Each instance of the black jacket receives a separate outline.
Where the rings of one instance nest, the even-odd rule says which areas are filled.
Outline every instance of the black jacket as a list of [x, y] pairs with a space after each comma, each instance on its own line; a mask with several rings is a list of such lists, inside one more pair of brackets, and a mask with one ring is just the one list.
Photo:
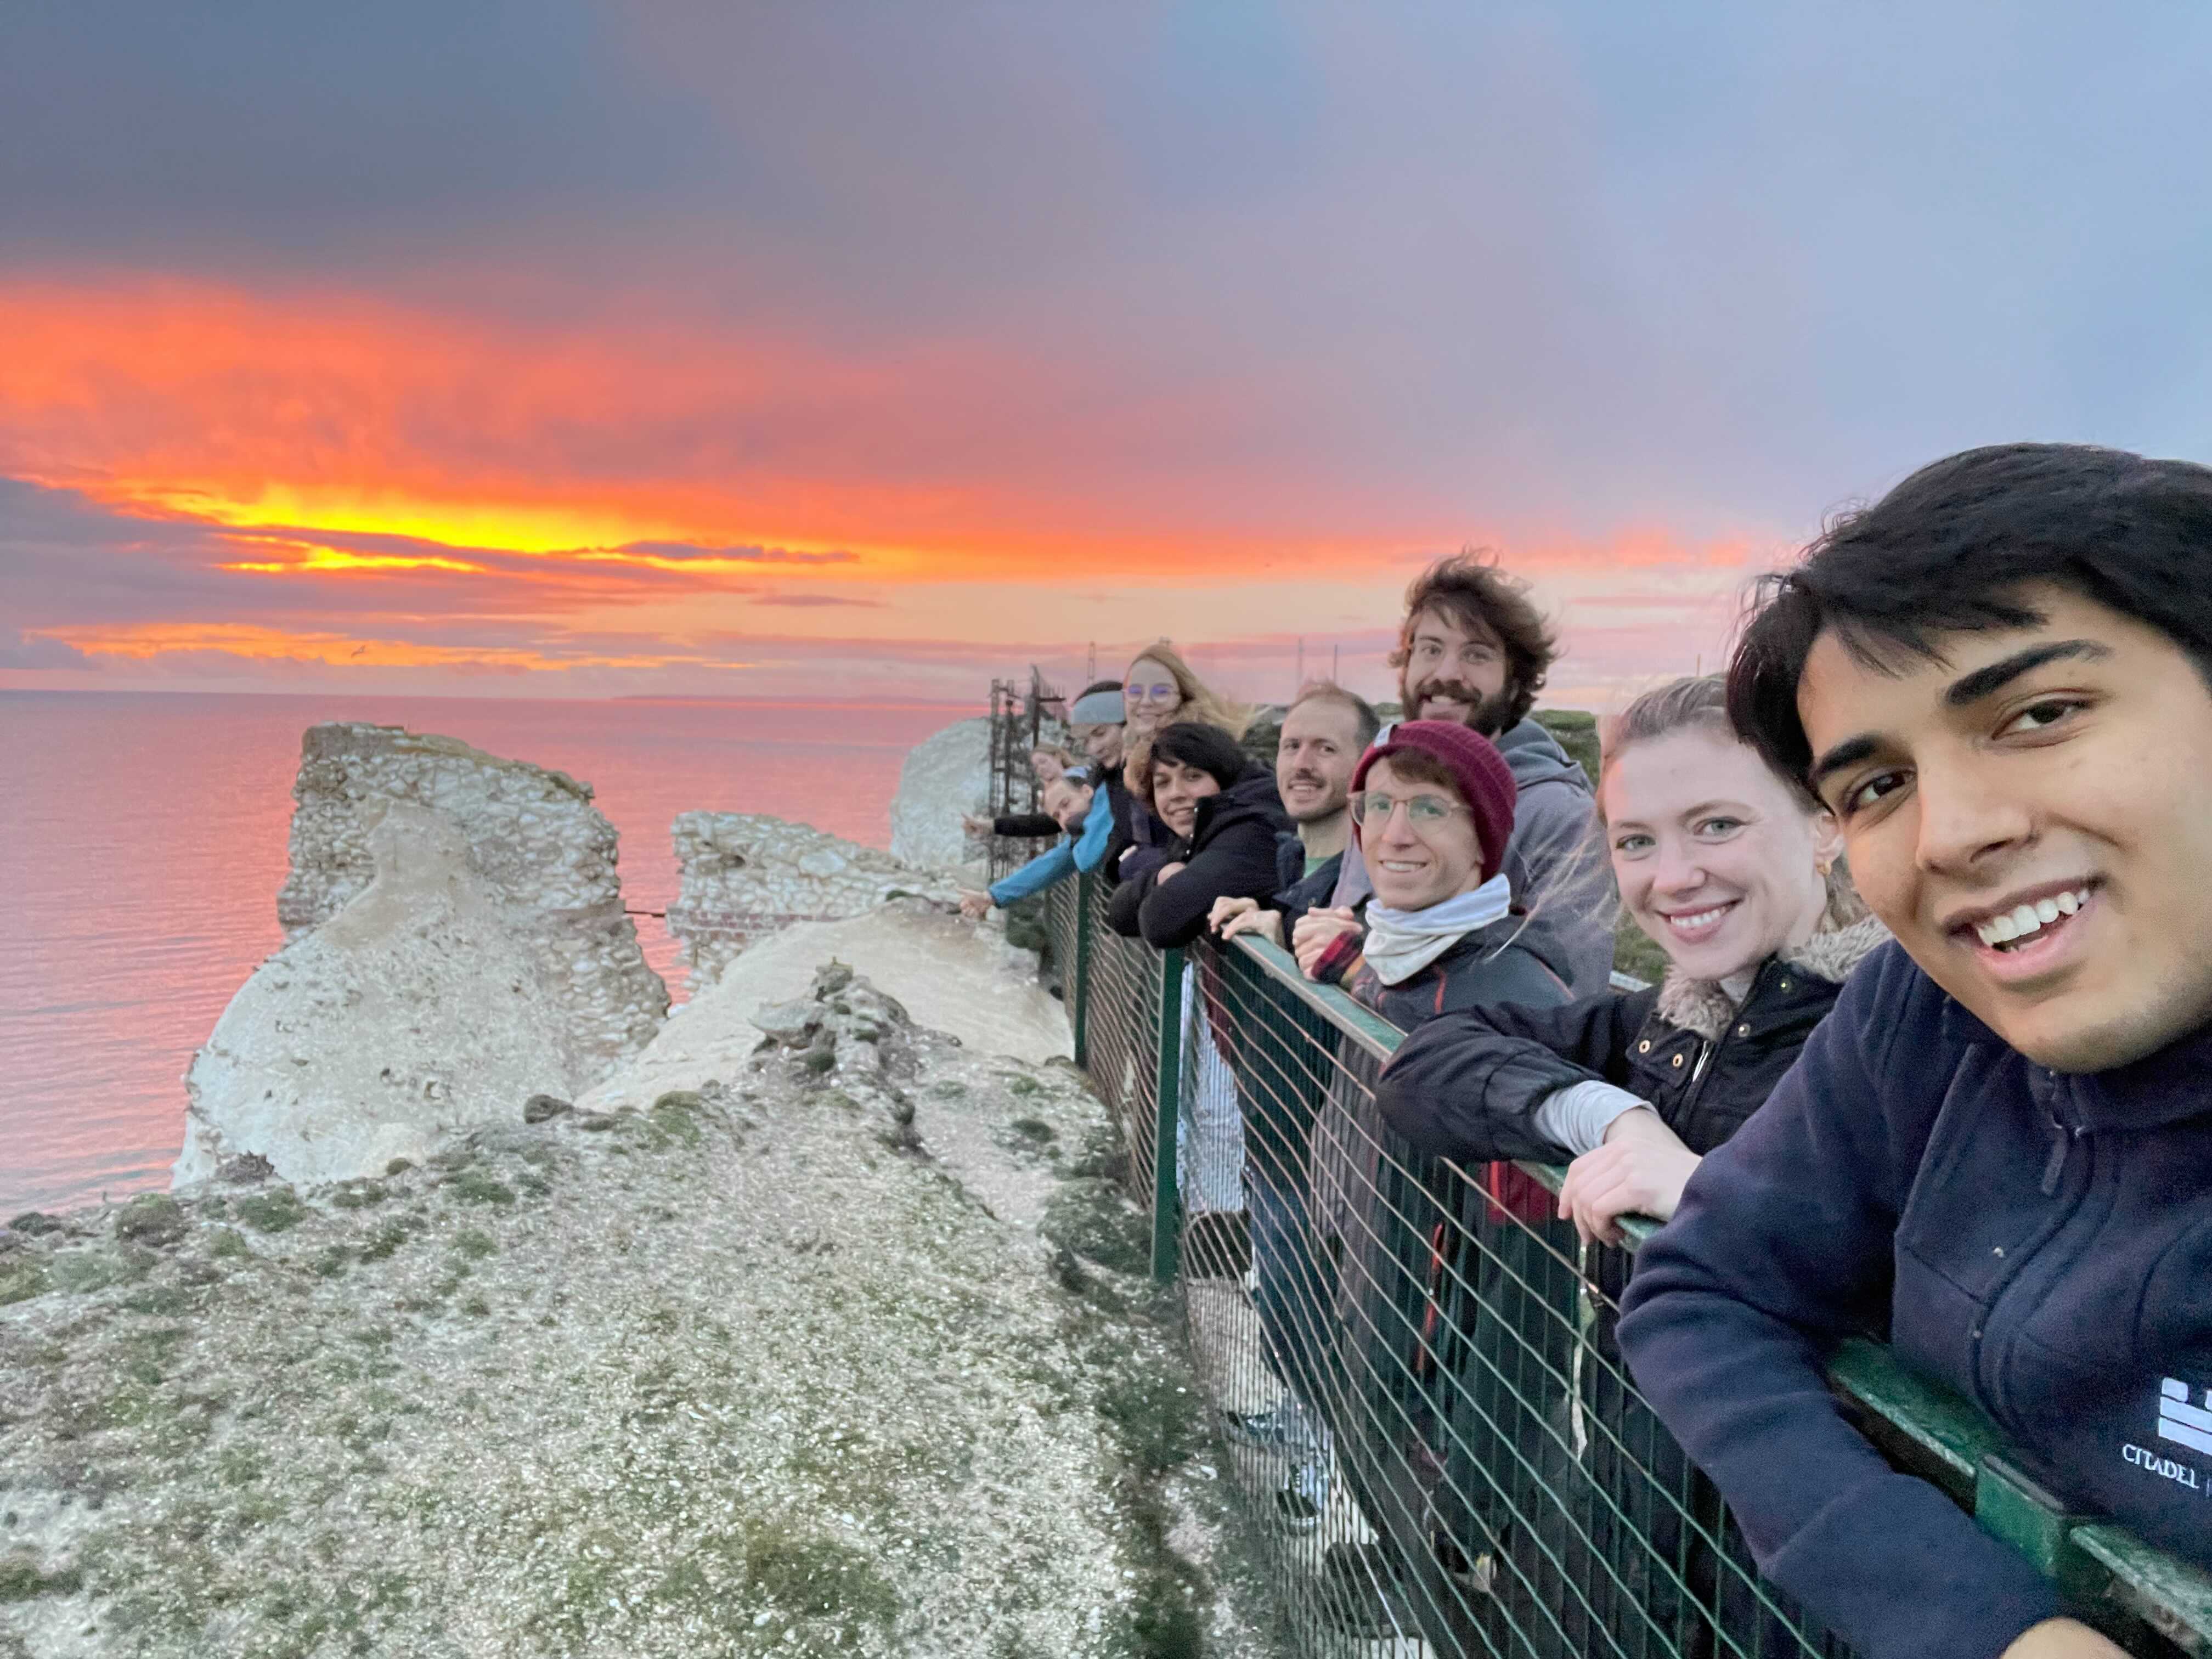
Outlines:
[[1062, 832], [1060, 824], [1047, 813], [1001, 814], [994, 819], [992, 833], [1001, 838], [1034, 839], [1057, 836]]
[[1703, 1156], [1730, 1138], [1771, 1094], [1815, 1026], [1833, 1006], [1852, 967], [1889, 937], [1871, 918], [1823, 933], [1760, 964], [1741, 1006], [1734, 1008], [1717, 986], [1670, 971], [1662, 986], [1631, 994], [1607, 994], [1553, 1007], [1484, 1005], [1424, 1025], [1399, 1049], [1376, 1089], [1376, 1105], [1387, 1121], [1419, 1150], [1466, 1163], [1516, 1158], [1565, 1163], [1571, 1152], [1539, 1133], [1533, 1120], [1539, 1105], [1558, 1090], [1598, 1078], [1646, 1099], [1690, 1150]]
[[1314, 907], [1328, 905], [1338, 883], [1345, 854], [1341, 851], [1328, 857], [1309, 875], [1304, 872], [1305, 853], [1304, 845], [1294, 833], [1278, 842], [1277, 890], [1261, 902], [1265, 907], [1282, 913], [1283, 939], [1287, 946], [1297, 921]]
[[1200, 800], [1191, 835], [1170, 843], [1162, 863], [1182, 860], [1187, 867], [1164, 884], [1158, 879], [1157, 866], [1125, 878], [1115, 888], [1107, 910], [1109, 927], [1164, 949], [1187, 945], [1203, 934], [1213, 902], [1221, 896], [1260, 897], [1273, 891], [1277, 878], [1277, 837], [1290, 828], [1271, 769], [1252, 763], [1229, 789]]

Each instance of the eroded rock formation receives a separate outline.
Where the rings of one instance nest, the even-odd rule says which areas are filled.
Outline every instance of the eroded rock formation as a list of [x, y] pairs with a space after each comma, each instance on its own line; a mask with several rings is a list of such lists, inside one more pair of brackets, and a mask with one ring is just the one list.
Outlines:
[[962, 828], [963, 815], [984, 811], [990, 799], [989, 720], [979, 716], [946, 726], [913, 747], [902, 764], [898, 787], [890, 809], [892, 854], [911, 866], [955, 872], [966, 879], [976, 879], [983, 870], [981, 845], [968, 837]]
[[902, 894], [952, 901], [957, 887], [945, 876], [914, 867], [887, 854], [799, 824], [764, 815], [691, 811], [675, 818], [671, 830], [682, 874], [679, 897], [668, 908], [667, 925], [680, 941], [695, 989], [712, 981], [732, 958], [753, 940], [798, 921], [833, 920], [860, 915]]
[[363, 723], [327, 722], [309, 728], [303, 738], [290, 840], [290, 870], [278, 899], [278, 916], [291, 939], [326, 922], [376, 874], [368, 838], [386, 803], [400, 800], [434, 810], [453, 822], [465, 843], [466, 862], [530, 962], [534, 979], [561, 1012], [587, 1084], [645, 1046], [667, 1010], [667, 990], [642, 957], [634, 924], [623, 912], [617, 868], [617, 832], [592, 804], [592, 787], [562, 773], [488, 754], [457, 739]]
[[460, 1131], [514, 1118], [533, 1093], [572, 1096], [605, 1071], [602, 1061], [580, 1051], [568, 1012], [539, 980], [535, 943], [511, 930], [513, 909], [473, 863], [469, 842], [453, 817], [408, 800], [365, 803], [372, 879], [317, 927], [296, 936], [260, 967], [233, 1000], [187, 1072], [186, 1133], [173, 1177], [179, 1187], [210, 1177], [228, 1158], [256, 1155], [287, 1182], [325, 1182], [380, 1172], [394, 1157], [422, 1160]]

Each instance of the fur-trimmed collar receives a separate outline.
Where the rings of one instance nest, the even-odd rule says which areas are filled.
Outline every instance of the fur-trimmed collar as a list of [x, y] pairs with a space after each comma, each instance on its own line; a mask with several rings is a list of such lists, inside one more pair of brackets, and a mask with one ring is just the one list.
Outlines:
[[[1779, 960], [1828, 982], [1841, 984], [1861, 961], [1890, 938], [1889, 931], [1876, 918], [1860, 910], [1856, 919], [1838, 924], [1832, 910], [1824, 927], [1802, 944], [1777, 953]], [[1737, 1006], [1717, 981], [1692, 978], [1671, 966], [1663, 980], [1655, 1010], [1662, 1019], [1711, 1041], [1717, 1041], [1736, 1015]]]

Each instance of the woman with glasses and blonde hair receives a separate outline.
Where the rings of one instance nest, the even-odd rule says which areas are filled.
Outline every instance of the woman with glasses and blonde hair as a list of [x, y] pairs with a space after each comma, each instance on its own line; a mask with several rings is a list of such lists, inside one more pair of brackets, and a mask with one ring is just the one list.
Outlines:
[[[1131, 795], [1148, 799], [1152, 769], [1152, 743], [1158, 734], [1171, 724], [1195, 724], [1216, 728], [1233, 739], [1241, 738], [1250, 720], [1250, 709], [1208, 689], [1165, 640], [1149, 647], [1131, 663], [1122, 686], [1125, 718], [1124, 784]], [[1109, 880], [1132, 879], [1166, 864], [1176, 833], [1156, 812], [1133, 813], [1130, 838], [1109, 848], [1103, 867]]]

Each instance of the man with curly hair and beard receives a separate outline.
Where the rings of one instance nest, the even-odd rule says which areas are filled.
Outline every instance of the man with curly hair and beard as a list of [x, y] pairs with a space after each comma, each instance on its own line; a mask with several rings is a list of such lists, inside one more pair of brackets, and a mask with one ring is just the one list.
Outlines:
[[[1613, 893], [1589, 778], [1529, 712], [1559, 651], [1556, 640], [1522, 584], [1486, 560], [1464, 551], [1429, 566], [1409, 586], [1398, 647], [1393, 653], [1404, 720], [1455, 721], [1491, 738], [1509, 764], [1519, 794], [1505, 868], [1516, 904], [1530, 912], [1526, 931], [1543, 939], [1546, 956], [1567, 964], [1572, 992], [1583, 995], [1607, 989], [1613, 958]], [[1374, 889], [1357, 848], [1348, 849], [1331, 907], [1311, 911], [1297, 927], [1312, 939], [1358, 927], [1357, 911]]]

